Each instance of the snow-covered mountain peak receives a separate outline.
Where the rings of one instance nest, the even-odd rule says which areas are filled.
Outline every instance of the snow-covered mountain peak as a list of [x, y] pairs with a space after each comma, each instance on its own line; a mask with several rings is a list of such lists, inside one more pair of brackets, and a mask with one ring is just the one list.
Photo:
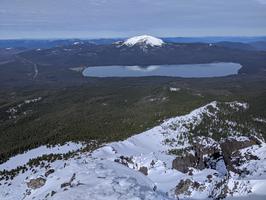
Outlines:
[[132, 37], [126, 40], [123, 44], [129, 46], [140, 45], [144, 44], [142, 45], [148, 45], [153, 47], [154, 46], [162, 46], [164, 44], [163, 40], [160, 39], [152, 36], [146, 35], [140, 35], [142, 36], [138, 36]]

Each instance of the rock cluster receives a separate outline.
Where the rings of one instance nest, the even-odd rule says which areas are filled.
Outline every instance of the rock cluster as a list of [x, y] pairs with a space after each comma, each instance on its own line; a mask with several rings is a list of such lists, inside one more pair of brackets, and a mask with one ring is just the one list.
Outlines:
[[191, 179], [187, 179], [185, 180], [181, 180], [178, 185], [177, 185], [175, 189], [175, 193], [177, 196], [181, 194], [190, 195], [191, 193], [190, 189], [196, 190], [200, 190], [200, 191], [204, 190], [205, 186], [201, 184], [196, 181], [192, 181]]
[[[195, 168], [201, 170], [205, 168], [209, 168], [216, 169], [218, 161], [222, 161], [225, 165], [227, 171], [231, 171], [237, 173], [242, 173], [237, 169], [236, 165], [241, 162], [241, 157], [239, 151], [244, 148], [254, 145], [258, 145], [261, 143], [257, 139], [252, 137], [246, 140], [241, 141], [233, 138], [229, 138], [225, 139], [220, 142], [212, 141], [214, 140], [208, 142], [208, 138], [204, 138], [206, 141], [205, 145], [200, 142], [199, 139], [204, 139], [201, 137], [196, 139], [192, 144], [191, 148], [187, 149], [183, 149], [183, 151], [180, 156], [178, 156], [173, 160], [172, 164], [172, 168], [185, 173], [189, 172], [189, 168]], [[257, 159], [256, 155], [247, 155], [244, 159]], [[238, 154], [238, 158], [237, 162], [232, 158]]]
[[46, 179], [39, 177], [40, 178], [32, 179], [28, 182], [27, 181], [27, 186], [32, 189], [37, 189], [45, 185], [46, 181]]
[[[248, 173], [250, 172], [244, 172], [238, 168], [240, 162], [244, 162], [248, 160], [255, 160], [259, 158], [256, 155], [248, 154], [241, 155], [241, 150], [248, 147], [261, 144], [257, 138], [253, 137], [241, 139], [233, 138], [228, 138], [224, 139], [219, 142], [214, 141], [214, 140], [206, 142], [208, 139], [201, 137], [201, 141], [196, 138], [196, 140], [192, 143], [190, 148], [185, 148], [172, 162], [172, 168], [180, 171], [184, 173], [190, 172], [191, 168], [195, 168], [201, 170], [205, 168], [211, 168], [219, 171], [218, 167], [222, 168], [218, 162], [222, 162], [224, 165], [224, 169], [226, 173], [221, 172], [219, 176], [224, 177], [219, 181], [214, 183], [214, 187], [209, 197], [217, 199], [222, 199], [226, 197], [229, 193], [233, 193], [235, 191], [230, 190], [227, 185], [230, 176], [228, 172], [231, 171], [238, 174]], [[181, 180], [175, 189], [175, 195], [190, 195], [192, 189], [196, 190], [200, 187], [200, 183], [195, 182], [189, 179]], [[212, 182], [213, 175], [208, 175], [207, 178], [209, 183]], [[233, 183], [236, 185], [233, 189], [237, 187], [238, 182]], [[204, 140], [205, 142], [201, 142]]]

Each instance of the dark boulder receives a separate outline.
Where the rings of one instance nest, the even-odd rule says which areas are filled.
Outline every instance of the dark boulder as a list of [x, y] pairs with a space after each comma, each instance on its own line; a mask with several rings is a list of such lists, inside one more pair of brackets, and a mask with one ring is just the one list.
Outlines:
[[147, 176], [148, 174], [148, 168], [144, 166], [140, 167], [139, 171], [145, 175]]
[[54, 169], [50, 169], [45, 173], [45, 177], [47, 177], [51, 174], [55, 172], [55, 170]]

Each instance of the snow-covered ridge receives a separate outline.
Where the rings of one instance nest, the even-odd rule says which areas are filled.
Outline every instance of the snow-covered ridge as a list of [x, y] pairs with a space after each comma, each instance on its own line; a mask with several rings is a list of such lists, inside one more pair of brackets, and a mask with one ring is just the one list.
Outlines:
[[160, 39], [152, 36], [146, 35], [140, 35], [142, 36], [138, 36], [132, 37], [126, 40], [123, 44], [132, 47], [130, 46], [139, 45], [146, 45], [146, 46], [148, 45], [153, 47], [156, 46], [162, 46], [164, 44], [163, 40]]
[[[253, 143], [245, 148], [240, 149], [239, 154], [231, 154], [237, 159], [241, 159], [239, 170], [252, 172], [248, 174], [243, 174], [244, 178], [237, 174], [230, 171], [221, 157], [207, 160], [212, 167], [207, 167], [200, 169], [195, 166], [189, 166], [188, 173], [173, 167], [174, 160], [185, 153], [192, 158], [197, 154], [195, 144], [204, 151], [202, 157], [207, 159], [214, 150], [222, 151], [222, 143], [227, 139], [233, 147], [235, 144], [248, 145], [252, 141], [246, 136], [235, 137], [230, 135], [223, 141], [214, 140], [210, 135], [202, 136], [193, 135], [190, 127], [191, 123], [195, 126], [201, 124], [206, 116], [210, 117], [214, 122], [219, 119], [217, 115], [225, 109], [235, 112], [242, 111], [249, 108], [247, 104], [235, 102], [226, 103], [227, 107], [223, 108], [224, 104], [214, 101], [193, 111], [186, 115], [174, 117], [151, 129], [122, 141], [109, 143], [92, 152], [81, 152], [76, 156], [68, 159], [51, 162], [44, 161], [43, 166], [38, 166], [21, 173], [10, 180], [0, 179], [0, 199], [24, 200], [35, 199], [85, 199], [108, 199], [112, 200], [121, 199], [139, 199], [162, 200], [185, 199], [190, 198], [197, 199], [218, 198], [222, 190], [227, 190], [227, 196], [245, 196], [251, 193], [266, 196], [264, 189], [266, 184], [266, 144], [262, 141], [260, 145]], [[38, 180], [39, 186], [28, 184]], [[230, 127], [231, 121], [227, 120]]]

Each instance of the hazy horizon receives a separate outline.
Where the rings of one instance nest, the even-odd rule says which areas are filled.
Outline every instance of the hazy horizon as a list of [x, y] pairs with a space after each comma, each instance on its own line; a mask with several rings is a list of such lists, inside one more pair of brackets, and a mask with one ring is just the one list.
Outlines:
[[[41, 38], [42, 37], [32, 38], [28, 37], [22, 38], [0, 38], [0, 40], [89, 40], [114, 39], [124, 39], [140, 35], [141, 34], [136, 34], [138, 35], [132, 35], [125, 37], [114, 37], [116, 36], [110, 37], [90, 37], [92, 38], [86, 37], [79, 37], [81, 38], [75, 37], [67, 37]], [[229, 36], [231, 35], [219, 36], [221, 35], [213, 36], [159, 36], [148, 34], [144, 34], [154, 36], [160, 38], [185, 38], [183, 39], [190, 38], [196, 38], [194, 39], [200, 38], [204, 39], [205, 38], [211, 38], [209, 39], [220, 38], [241, 38], [245, 39], [246, 38], [266, 38], [266, 34], [264, 35], [253, 35], [247, 36], [241, 35]]]

